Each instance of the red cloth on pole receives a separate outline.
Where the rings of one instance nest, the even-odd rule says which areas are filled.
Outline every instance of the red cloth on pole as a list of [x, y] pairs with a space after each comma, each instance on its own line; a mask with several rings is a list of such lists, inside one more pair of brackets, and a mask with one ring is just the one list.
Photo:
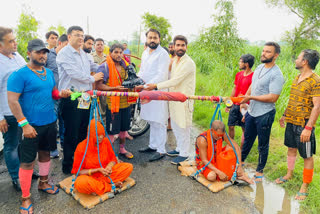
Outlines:
[[139, 93], [139, 98], [143, 100], [159, 100], [176, 101], [185, 102], [187, 99], [186, 95], [182, 94], [184, 93], [177, 92], [173, 92], [155, 91], [143, 91]]

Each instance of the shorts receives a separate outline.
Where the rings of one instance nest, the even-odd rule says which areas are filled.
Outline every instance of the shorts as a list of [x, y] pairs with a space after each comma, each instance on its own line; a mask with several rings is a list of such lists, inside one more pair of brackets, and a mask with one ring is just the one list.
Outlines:
[[245, 125], [245, 123], [241, 121], [243, 117], [243, 116], [240, 111], [240, 106], [238, 105], [233, 105], [231, 109], [230, 110], [228, 120], [228, 126], [239, 126], [244, 127]]
[[111, 114], [110, 108], [109, 110], [107, 107], [106, 112], [106, 129], [108, 134], [113, 135], [118, 134], [122, 131], [128, 131], [130, 128], [131, 119], [130, 121], [131, 115], [131, 107], [126, 107], [128, 108], [120, 109], [119, 110], [119, 111], [120, 112]]
[[285, 135], [284, 144], [288, 147], [293, 148], [297, 148], [301, 157], [303, 158], [307, 158], [312, 157], [313, 154], [316, 154], [316, 141], [315, 137], [314, 128], [312, 130], [310, 138], [310, 142], [300, 142], [300, 136], [302, 132], [304, 129], [304, 127], [295, 125], [291, 123], [287, 123], [285, 131]]
[[56, 140], [57, 132], [56, 121], [52, 123], [47, 125], [39, 126], [34, 126], [32, 127], [36, 130], [37, 134], [36, 138], [24, 138], [19, 146], [19, 152], [20, 162], [23, 163], [29, 163], [33, 162], [36, 158], [38, 150], [39, 151], [53, 151], [57, 149], [57, 145]]

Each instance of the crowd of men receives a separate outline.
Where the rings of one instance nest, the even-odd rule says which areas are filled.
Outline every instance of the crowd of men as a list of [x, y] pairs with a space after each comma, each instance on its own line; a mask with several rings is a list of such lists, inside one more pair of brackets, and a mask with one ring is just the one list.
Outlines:
[[[90, 100], [83, 96], [75, 100], [70, 100], [71, 90], [84, 91], [95, 89], [103, 91], [130, 91], [153, 90], [175, 92], [181, 92], [188, 95], [194, 95], [196, 83], [196, 65], [186, 53], [188, 45], [187, 37], [181, 35], [175, 36], [167, 50], [159, 44], [161, 36], [157, 29], [149, 29], [146, 33], [146, 46], [142, 56], [140, 69], [138, 76], [146, 83], [129, 90], [121, 85], [128, 75], [126, 68], [131, 62], [131, 53], [126, 44], [113, 44], [106, 54], [104, 40], [86, 35], [80, 26], [72, 26], [67, 30], [67, 34], [59, 35], [52, 30], [46, 34], [47, 47], [41, 39], [33, 39], [27, 44], [29, 63], [17, 52], [17, 43], [12, 29], [0, 27], [0, 130], [3, 134], [4, 142], [4, 158], [14, 187], [22, 192], [21, 213], [33, 212], [30, 190], [32, 178], [40, 177], [38, 189], [49, 194], [56, 194], [60, 190], [47, 182], [50, 168], [50, 157], [58, 157], [57, 136], [63, 149], [62, 173], [67, 174], [80, 172], [75, 187], [80, 192], [100, 195], [111, 190], [112, 179], [119, 188], [132, 171], [132, 165], [127, 163], [119, 163], [99, 121], [90, 121]], [[210, 129], [198, 136], [196, 143], [196, 163], [202, 174], [210, 181], [221, 180], [230, 180], [228, 173], [217, 167], [215, 159], [210, 158], [213, 153], [217, 159], [220, 152], [230, 152], [242, 161], [238, 168], [237, 177], [249, 183], [261, 182], [264, 175], [263, 171], [268, 160], [270, 134], [276, 111], [275, 104], [280, 96], [285, 80], [276, 60], [280, 54], [280, 46], [274, 42], [267, 42], [264, 46], [260, 60], [262, 64], [252, 71], [255, 59], [250, 53], [240, 57], [239, 66], [240, 72], [236, 75], [231, 97], [243, 97], [242, 101], [225, 110], [229, 113], [229, 136], [226, 132], [225, 125], [219, 121], [214, 121]], [[320, 77], [313, 72], [319, 60], [319, 52], [307, 49], [301, 52], [295, 63], [300, 74], [293, 80], [288, 105], [280, 120], [281, 127], [286, 127], [285, 136], [285, 144], [288, 148], [288, 171], [286, 175], [277, 179], [275, 183], [282, 184], [292, 179], [297, 151], [304, 160], [303, 183], [295, 199], [304, 200], [308, 194], [308, 186], [312, 180], [313, 172], [313, 156], [316, 146], [314, 128], [320, 112]], [[150, 123], [150, 137], [148, 146], [138, 151], [142, 153], [152, 153], [150, 161], [160, 160], [166, 155], [175, 157], [170, 163], [175, 164], [187, 160], [190, 155], [190, 138], [193, 110], [193, 101], [175, 102], [143, 100], [140, 117]], [[125, 149], [125, 145], [130, 127], [131, 105], [136, 102], [136, 98], [111, 96], [112, 97], [99, 98], [107, 133], [112, 144], [119, 137], [119, 153], [128, 159], [133, 158], [133, 154]], [[243, 171], [243, 166], [257, 136], [259, 156], [256, 172], [253, 179], [249, 179]], [[168, 120], [178, 143], [173, 151], [166, 151]], [[243, 133], [240, 146], [233, 140], [235, 136], [235, 126], [241, 126]], [[95, 128], [98, 122], [97, 136], [87, 136], [88, 127]], [[86, 150], [87, 139], [90, 143], [88, 156], [81, 166], [80, 161]], [[38, 154], [39, 175], [32, 171]], [[222, 148], [222, 141], [227, 141], [227, 146]]]

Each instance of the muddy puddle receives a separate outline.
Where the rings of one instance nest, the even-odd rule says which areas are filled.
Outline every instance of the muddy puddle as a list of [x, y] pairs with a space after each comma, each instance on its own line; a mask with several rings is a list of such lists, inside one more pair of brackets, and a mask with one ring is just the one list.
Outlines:
[[[284, 188], [264, 178], [262, 182], [257, 184], [244, 187], [245, 192], [253, 201], [257, 209], [260, 213], [267, 214], [299, 214], [303, 213], [299, 211], [299, 202], [297, 201], [291, 196], [286, 192]], [[255, 170], [251, 169], [247, 169], [246, 171], [250, 177], [253, 177]]]

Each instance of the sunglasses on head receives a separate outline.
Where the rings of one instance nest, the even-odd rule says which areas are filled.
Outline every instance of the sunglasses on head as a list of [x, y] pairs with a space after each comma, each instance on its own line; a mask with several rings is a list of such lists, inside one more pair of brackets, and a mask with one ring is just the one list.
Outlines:
[[224, 132], [223, 134], [216, 134], [218, 133], [214, 130], [212, 130], [215, 135], [219, 138], [222, 138], [224, 136]]

